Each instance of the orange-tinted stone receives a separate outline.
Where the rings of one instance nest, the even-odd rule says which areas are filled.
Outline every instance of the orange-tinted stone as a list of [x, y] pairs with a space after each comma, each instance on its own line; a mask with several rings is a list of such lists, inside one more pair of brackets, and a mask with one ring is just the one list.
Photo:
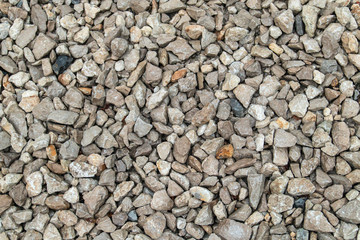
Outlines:
[[224, 159], [231, 158], [233, 156], [234, 150], [233, 146], [230, 144], [226, 145], [225, 145], [220, 148], [216, 153], [216, 158], [219, 159]]
[[85, 95], [91, 95], [92, 89], [91, 88], [83, 87], [79, 87], [78, 89]]
[[60, 164], [52, 162], [49, 162], [46, 164], [47, 166], [50, 170], [51, 171], [57, 174], [65, 174], [66, 172]]
[[175, 72], [174, 73], [171, 78], [171, 82], [175, 82], [181, 78], [182, 78], [186, 75], [187, 71], [187, 69], [181, 69]]
[[67, 73], [63, 73], [58, 76], [58, 80], [61, 84], [65, 86], [69, 85], [72, 80], [70, 75]]
[[46, 147], [46, 151], [47, 155], [50, 160], [55, 161], [57, 160], [57, 154], [56, 149], [54, 145], [48, 145], [50, 146]]

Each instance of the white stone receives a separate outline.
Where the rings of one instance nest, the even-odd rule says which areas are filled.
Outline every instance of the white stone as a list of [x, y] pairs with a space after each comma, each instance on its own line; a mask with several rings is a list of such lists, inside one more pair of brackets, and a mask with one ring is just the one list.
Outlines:
[[317, 83], [318, 84], [322, 84], [325, 79], [325, 75], [319, 71], [318, 70], [314, 70], [313, 73], [313, 81]]
[[24, 21], [20, 18], [16, 18], [13, 23], [13, 24], [10, 29], [9, 31], [9, 35], [13, 40], [17, 40], [16, 39], [19, 35], [21, 31], [22, 30], [24, 25]]
[[251, 104], [248, 110], [248, 113], [258, 121], [263, 121], [266, 117], [265, 113], [266, 107], [262, 105], [255, 104]]
[[298, 94], [291, 100], [289, 104], [289, 108], [292, 114], [298, 117], [304, 117], [307, 111], [307, 109], [309, 105], [309, 103], [305, 95], [303, 94]]
[[23, 72], [19, 72], [15, 74], [14, 74], [9, 77], [9, 82], [11, 82], [17, 87], [23, 87], [24, 84], [30, 80], [30, 74], [28, 73]]
[[222, 90], [225, 91], [230, 91], [237, 87], [240, 82], [240, 78], [237, 76], [233, 74], [229, 73], [227, 73], [225, 77], [225, 80], [223, 84], [222, 85]]

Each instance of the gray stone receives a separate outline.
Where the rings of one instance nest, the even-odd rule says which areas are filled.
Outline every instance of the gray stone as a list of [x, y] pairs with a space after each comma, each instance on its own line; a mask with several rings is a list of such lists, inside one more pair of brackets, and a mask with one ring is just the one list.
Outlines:
[[154, 193], [151, 203], [151, 208], [157, 211], [166, 211], [171, 210], [174, 204], [173, 200], [169, 197], [166, 191], [167, 190], [161, 190]]
[[50, 38], [43, 34], [39, 34], [39, 35], [35, 40], [33, 51], [33, 53], [36, 59], [38, 60], [44, 57], [45, 56], [56, 46], [56, 42]]
[[320, 232], [335, 232], [335, 230], [333, 226], [329, 223], [327, 219], [321, 211], [318, 211], [310, 210], [306, 212], [304, 220], [304, 227], [306, 230]]
[[257, 209], [257, 207], [260, 201], [264, 188], [265, 180], [265, 176], [262, 174], [250, 174], [247, 179], [249, 192], [249, 198], [250, 204], [253, 209]]
[[186, 6], [185, 5], [182, 1], [178, 0], [170, 0], [166, 2], [161, 2], [159, 6], [159, 12], [162, 13], [171, 13], [176, 12], [182, 9], [185, 9]]
[[79, 114], [74, 112], [62, 110], [56, 110], [54, 111], [53, 111], [48, 115], [47, 120], [48, 121], [61, 124], [68, 125], [73, 125], [78, 118], [79, 116]]
[[282, 129], [277, 129], [275, 133], [274, 142], [274, 146], [283, 148], [286, 147], [290, 147], [294, 146], [297, 142], [297, 137], [292, 134]]
[[247, 225], [235, 221], [230, 219], [226, 219], [221, 221], [217, 227], [216, 227], [214, 232], [222, 238], [224, 239], [231, 240], [235, 240], [239, 239], [248, 240], [250, 239], [252, 233], [251, 228]]
[[73, 140], [69, 140], [67, 141], [61, 145], [59, 153], [63, 159], [73, 160], [77, 158], [80, 148]]
[[154, 214], [147, 218], [146, 218], [144, 226], [143, 226], [145, 233], [153, 239], [155, 239], [159, 238], [162, 234], [166, 226], [166, 219], [164, 215], [162, 213], [158, 212]]
[[351, 201], [350, 201], [339, 209], [336, 213], [336, 216], [344, 221], [346, 221], [355, 224], [360, 224], [360, 201], [358, 200], [353, 200]]
[[10, 73], [11, 73], [15, 74], [14, 73], [18, 72], [18, 68], [16, 64], [10, 57], [6, 56], [0, 56], [0, 67], [4, 69], [6, 71]]
[[[191, 47], [190, 46], [185, 39], [181, 38], [179, 38], [173, 42], [170, 43], [166, 48], [167, 51], [171, 51], [172, 52], [181, 60], [185, 60], [189, 58], [194, 54], [197, 52]], [[177, 0], [171, 0], [174, 1], [179, 1]]]

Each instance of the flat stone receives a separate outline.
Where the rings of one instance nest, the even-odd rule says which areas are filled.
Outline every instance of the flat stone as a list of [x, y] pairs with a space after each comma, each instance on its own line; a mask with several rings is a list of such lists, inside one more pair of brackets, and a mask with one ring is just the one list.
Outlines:
[[3, 194], [1, 194], [0, 197], [0, 214], [1, 214], [5, 211], [11, 206], [12, 202], [12, 198], [7, 195]]
[[297, 137], [292, 134], [282, 129], [277, 129], [275, 133], [274, 141], [274, 145], [277, 147], [290, 147], [294, 146], [297, 142]]
[[265, 113], [266, 107], [262, 105], [256, 104], [251, 104], [248, 110], [248, 113], [258, 121], [262, 121], [265, 120], [266, 116]]
[[79, 114], [74, 112], [62, 110], [55, 110], [48, 115], [47, 121], [67, 125], [73, 125], [78, 118], [79, 116]]
[[97, 126], [94, 126], [90, 128], [85, 130], [83, 134], [83, 138], [81, 142], [82, 147], [83, 146], [86, 146], [90, 144], [101, 134], [102, 130], [101, 128]]
[[118, 185], [117, 186], [114, 192], [114, 200], [117, 201], [118, 201], [124, 198], [132, 189], [135, 185], [136, 184], [132, 181], [124, 181]]
[[73, 177], [79, 178], [88, 177], [92, 177], [96, 175], [97, 171], [97, 167], [84, 162], [77, 162], [73, 161], [75, 162], [71, 162], [69, 166], [70, 173], [71, 173]]
[[0, 132], [0, 139], [2, 139], [2, 141], [0, 143], [0, 151], [5, 149], [11, 146], [11, 138], [9, 134], [5, 132]]
[[344, 221], [346, 221], [355, 224], [360, 224], [360, 201], [358, 200], [353, 200], [351, 201], [350, 201], [339, 209], [336, 213], [336, 216]]
[[29, 175], [26, 179], [26, 187], [27, 193], [29, 197], [33, 197], [38, 195], [42, 192], [43, 177], [42, 173], [40, 171], [36, 171]]
[[228, 29], [227, 28], [225, 35], [225, 40], [231, 42], [240, 41], [245, 38], [248, 33], [248, 30], [244, 28], [240, 27], [232, 27]]
[[190, 189], [190, 192], [195, 198], [205, 202], [211, 202], [213, 200], [214, 196], [215, 195], [208, 190], [208, 189], [201, 187], [195, 186]]
[[290, 195], [294, 196], [298, 196], [307, 195], [311, 194], [315, 192], [315, 187], [312, 182], [308, 179], [304, 178], [295, 178], [290, 180], [288, 186], [287, 191]]
[[31, 17], [32, 21], [38, 28], [40, 32], [46, 32], [47, 26], [47, 20], [48, 20], [46, 12], [42, 9], [41, 5], [37, 4], [35, 4], [35, 5], [31, 7]]
[[248, 85], [244, 84], [241, 84], [237, 86], [233, 91], [236, 97], [242, 105], [243, 106], [246, 108], [248, 108], [251, 102], [253, 95], [256, 91], [254, 88]]
[[23, 87], [25, 83], [27, 83], [30, 79], [30, 74], [23, 72], [18, 72], [18, 73], [11, 75], [9, 79], [9, 82], [11, 82], [17, 87]]
[[240, 78], [237, 76], [230, 73], [227, 73], [225, 77], [225, 80], [222, 86], [222, 90], [225, 91], [230, 91], [237, 87], [240, 82]]
[[154, 93], [149, 97], [147, 101], [146, 106], [149, 110], [151, 110], [155, 108], [160, 105], [160, 104], [168, 95], [168, 91], [165, 89], [163, 88], [161, 89], [155, 93]]
[[72, 140], [69, 140], [67, 141], [61, 145], [59, 153], [63, 159], [67, 159], [72, 160], [77, 158], [79, 151], [80, 147]]
[[292, 33], [293, 29], [294, 23], [295, 22], [293, 13], [290, 9], [284, 11], [276, 17], [274, 19], [275, 24], [285, 33], [290, 34], [288, 33]]
[[214, 220], [213, 219], [213, 215], [211, 207], [208, 205], [207, 205], [200, 209], [200, 210], [196, 218], [195, 219], [194, 223], [201, 226], [204, 226], [213, 224]]
[[347, 150], [350, 146], [350, 131], [346, 123], [344, 122], [335, 122], [333, 125], [332, 132], [331, 130], [332, 135], [332, 139], [335, 146], [336, 145], [338, 148], [340, 153], [341, 152]]
[[166, 191], [167, 190], [161, 190], [154, 193], [151, 203], [151, 208], [157, 211], [167, 211], [172, 209], [174, 204], [173, 200], [169, 197]]
[[150, 131], [152, 129], [152, 125], [143, 120], [142, 117], [138, 117], [136, 121], [134, 127], [134, 131], [139, 137], [143, 137], [147, 135]]
[[329, 223], [327, 219], [321, 211], [318, 211], [310, 210], [306, 212], [304, 220], [304, 228], [310, 231], [323, 232], [335, 232], [335, 230], [333, 226]]
[[173, 149], [173, 154], [175, 159], [181, 163], [185, 163], [188, 157], [188, 154], [190, 150], [191, 144], [189, 140], [186, 136], [185, 136], [176, 139]]
[[256, 209], [260, 201], [264, 188], [265, 180], [265, 176], [262, 174], [250, 174], [247, 179], [249, 192], [249, 198], [250, 204], [253, 209]]
[[219, 236], [223, 238], [224, 239], [231, 240], [235, 240], [240, 239], [249, 240], [251, 236], [252, 232], [250, 227], [249, 226], [242, 223], [240, 223], [230, 219], [226, 219], [221, 221], [217, 227], [216, 227], [214, 232]]
[[182, 9], [185, 9], [186, 6], [185, 5], [182, 1], [178, 0], [170, 0], [166, 2], [161, 2], [159, 6], [159, 13], [171, 13], [176, 12]]
[[156, 239], [160, 237], [162, 234], [166, 226], [166, 220], [165, 216], [162, 213], [158, 212], [150, 216], [145, 219], [145, 223], [143, 227], [146, 234], [152, 238], [152, 239]]
[[108, 192], [106, 188], [101, 186], [96, 186], [94, 189], [89, 192], [88, 192], [83, 195], [84, 203], [85, 203], [90, 214], [94, 214], [99, 210], [100, 206], [104, 203], [108, 196]]
[[43, 34], [40, 34], [35, 40], [33, 51], [33, 53], [36, 59], [38, 60], [42, 58], [48, 54], [52, 49], [56, 47], [56, 42], [50, 38]]
[[0, 67], [6, 71], [10, 73], [11, 73], [15, 74], [14, 73], [18, 72], [18, 68], [16, 64], [10, 57], [6, 56], [0, 56]]
[[[179, 38], [173, 42], [170, 43], [166, 48], [167, 51], [171, 51], [172, 52], [181, 60], [185, 60], [189, 58], [194, 54], [197, 52], [192, 48], [190, 46], [185, 39]], [[174, 1], [176, 1], [175, 0], [171, 0]], [[176, 0], [177, 1], [179, 0]]]
[[314, 37], [317, 24], [318, 14], [320, 11], [320, 9], [314, 6], [308, 5], [304, 5], [302, 11], [302, 19], [304, 23], [306, 32], [309, 36], [310, 37]]
[[24, 48], [25, 47], [35, 38], [38, 27], [35, 25], [28, 25], [30, 26], [25, 26], [25, 27], [20, 33], [15, 42], [20, 48]]
[[112, 134], [110, 133], [108, 129], [104, 128], [102, 132], [97, 138], [95, 141], [98, 146], [102, 148], [108, 148], [117, 147], [118, 145], [117, 141], [116, 140]]
[[283, 194], [271, 194], [269, 197], [268, 202], [268, 206], [270, 210], [276, 212], [276, 213], [280, 213], [285, 212], [292, 209], [294, 204], [294, 198], [290, 196]]
[[292, 114], [296, 116], [301, 118], [304, 117], [307, 111], [307, 109], [309, 105], [309, 103], [307, 99], [305, 94], [297, 94], [289, 103], [289, 108]]

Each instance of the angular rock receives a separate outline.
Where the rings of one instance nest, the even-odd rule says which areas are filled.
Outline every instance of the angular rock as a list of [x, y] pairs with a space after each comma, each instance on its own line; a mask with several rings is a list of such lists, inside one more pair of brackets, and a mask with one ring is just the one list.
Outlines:
[[224, 239], [231, 240], [235, 240], [240, 239], [249, 240], [251, 236], [252, 232], [250, 227], [249, 226], [242, 223], [240, 223], [230, 219], [224, 219], [226, 220], [222, 220], [216, 228], [214, 232], [219, 236]]
[[334, 227], [330, 224], [322, 212], [320, 211], [318, 211], [310, 210], [306, 212], [304, 220], [304, 228], [311, 231], [322, 232], [333, 232], [335, 231]]
[[166, 219], [164, 215], [162, 213], [158, 212], [154, 214], [147, 218], [146, 218], [144, 226], [143, 226], [145, 233], [153, 239], [155, 239], [159, 238], [162, 234], [165, 228], [166, 224]]

